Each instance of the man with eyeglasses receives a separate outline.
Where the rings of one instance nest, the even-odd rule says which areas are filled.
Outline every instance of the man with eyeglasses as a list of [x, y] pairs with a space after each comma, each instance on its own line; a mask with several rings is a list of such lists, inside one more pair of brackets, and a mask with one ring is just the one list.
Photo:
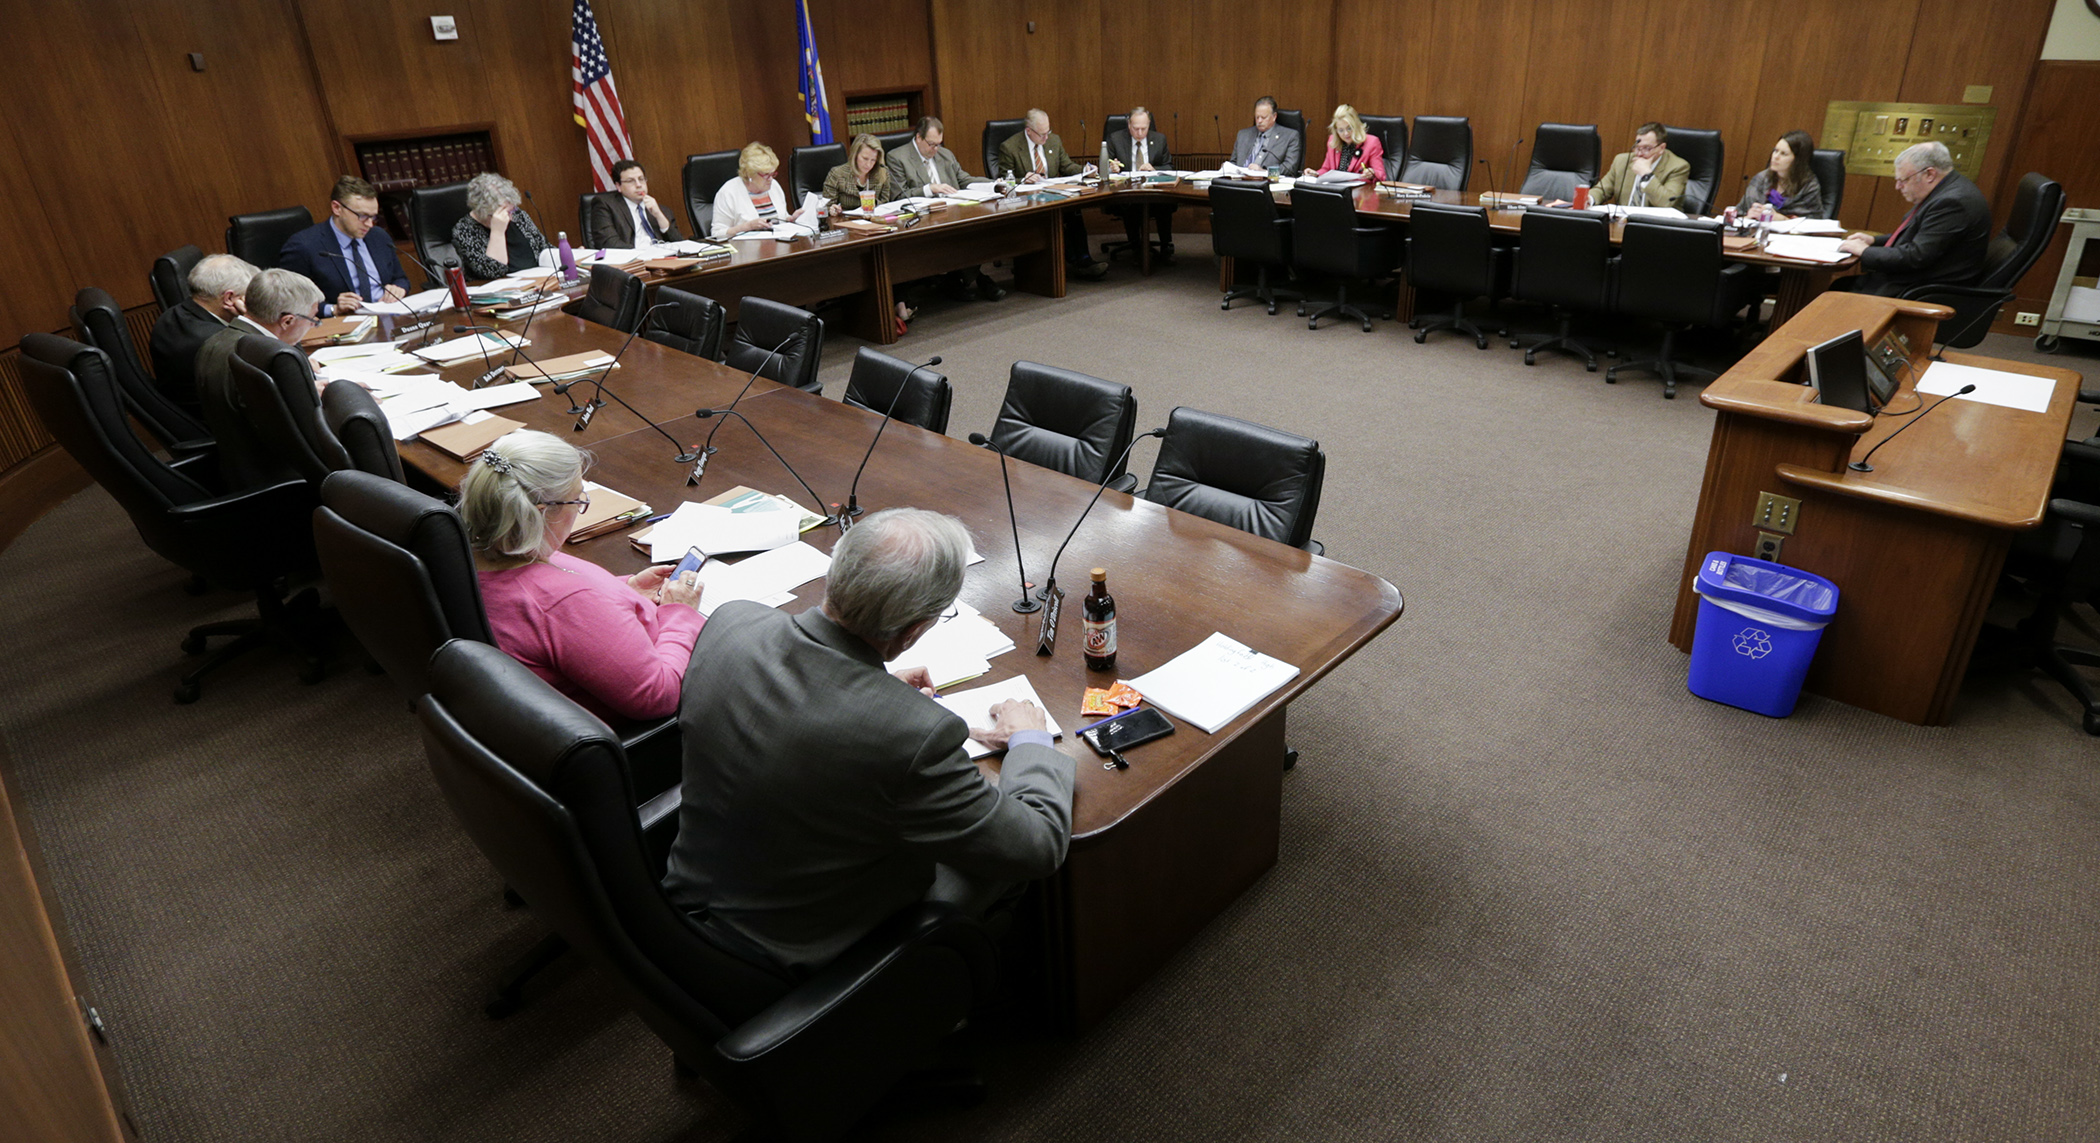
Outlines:
[[1839, 245], [1842, 251], [1859, 255], [1862, 275], [1840, 281], [1837, 286], [1857, 292], [1895, 297], [1922, 283], [1962, 285], [1975, 281], [1984, 268], [1992, 232], [1991, 208], [1977, 185], [1953, 168], [1951, 153], [1943, 143], [1929, 142], [1911, 146], [1898, 155], [1893, 166], [1895, 186], [1913, 208], [1892, 232], [1881, 238], [1861, 231], [1851, 234]]
[[592, 195], [587, 207], [589, 225], [584, 236], [588, 246], [596, 248], [631, 249], [656, 243], [677, 242], [683, 238], [675, 222], [650, 193], [645, 169], [634, 159], [624, 159], [614, 165], [611, 172], [617, 191]]
[[319, 286], [330, 301], [322, 307], [322, 314], [355, 312], [366, 303], [405, 296], [410, 284], [390, 235], [376, 225], [378, 214], [377, 190], [369, 183], [354, 176], [343, 176], [332, 188], [328, 219], [288, 237], [278, 256], [279, 267], [304, 276]]
[[260, 335], [294, 347], [318, 322], [324, 294], [313, 282], [302, 275], [280, 268], [259, 272], [249, 282], [243, 297], [243, 311], [222, 331], [212, 336], [197, 353], [195, 365], [197, 392], [205, 421], [218, 445], [220, 475], [229, 493], [284, 480], [289, 470], [273, 458], [268, 447], [248, 425], [238, 386], [232, 374], [232, 359], [243, 338]]
[[1590, 201], [1595, 204], [1669, 208], [1681, 208], [1690, 171], [1690, 162], [1667, 149], [1667, 130], [1661, 123], [1649, 122], [1637, 129], [1633, 150], [1616, 156], [1606, 173], [1591, 190]]

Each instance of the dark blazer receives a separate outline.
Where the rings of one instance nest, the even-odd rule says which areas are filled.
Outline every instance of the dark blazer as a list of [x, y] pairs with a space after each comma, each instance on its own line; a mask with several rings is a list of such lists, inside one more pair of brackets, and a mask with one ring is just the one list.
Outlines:
[[679, 825], [664, 883], [670, 898], [723, 946], [799, 973], [823, 966], [896, 910], [926, 898], [938, 864], [983, 884], [1005, 884], [1048, 876], [1064, 861], [1076, 764], [1053, 746], [1024, 744], [1007, 751], [997, 787], [986, 780], [962, 747], [968, 730], [961, 719], [885, 671], [876, 650], [813, 608], [794, 616], [750, 602], [727, 602], [714, 612], [697, 640], [684, 683], [680, 713], [684, 780]]
[[217, 445], [220, 478], [227, 492], [243, 491], [299, 478], [300, 474], [288, 464], [278, 459], [262, 436], [249, 424], [238, 386], [232, 375], [231, 357], [245, 335], [275, 339], [244, 319], [237, 319], [203, 344], [196, 357], [196, 380], [202, 415]]
[[192, 299], [160, 314], [153, 327], [149, 341], [149, 351], [153, 361], [155, 382], [163, 393], [184, 409], [196, 413], [201, 407], [196, 388], [195, 362], [198, 352], [210, 338], [229, 327], [215, 315]]
[[[304, 275], [323, 291], [323, 313], [332, 311], [334, 300], [342, 293], [355, 293], [351, 271], [342, 255], [338, 234], [330, 220], [323, 221], [299, 231], [286, 240], [279, 254], [278, 267]], [[395, 285], [407, 292], [410, 285], [391, 237], [375, 225], [362, 240], [370, 253], [381, 283]]]
[[1303, 170], [1300, 164], [1303, 151], [1303, 141], [1299, 132], [1276, 124], [1266, 133], [1259, 132], [1251, 125], [1240, 130], [1236, 138], [1233, 163], [1243, 166], [1248, 165], [1258, 141], [1263, 145], [1263, 167], [1276, 166], [1285, 174], [1295, 176]]
[[[1172, 163], [1168, 145], [1164, 137], [1153, 131], [1145, 141], [1145, 158], [1154, 169], [1165, 169], [1171, 167]], [[1112, 158], [1121, 163], [1125, 172], [1132, 170], [1136, 165], [1133, 161], [1133, 140], [1126, 130], [1112, 133], [1108, 141]]]
[[1861, 254], [1862, 279], [1856, 290], [1892, 297], [1920, 284], [1968, 284], [1982, 275], [1993, 228], [1989, 204], [1975, 184], [1958, 171], [1949, 172], [1925, 200], [1915, 205], [1903, 225], [1889, 237], [1879, 239]]
[[[637, 243], [633, 211], [619, 192], [607, 192], [592, 196], [588, 208], [588, 226], [585, 237], [585, 244], [594, 248], [633, 249]], [[660, 228], [659, 241], [674, 242], [684, 239], [670, 210], [664, 211], [669, 227]]]
[[[1025, 130], [1011, 136], [1000, 145], [999, 152], [1002, 167], [1015, 173], [1018, 178], [1033, 172], [1033, 164]], [[1068, 154], [1059, 136], [1053, 133], [1046, 140], [1043, 147], [1046, 170], [1045, 177], [1064, 177], [1082, 174], [1084, 168]]]

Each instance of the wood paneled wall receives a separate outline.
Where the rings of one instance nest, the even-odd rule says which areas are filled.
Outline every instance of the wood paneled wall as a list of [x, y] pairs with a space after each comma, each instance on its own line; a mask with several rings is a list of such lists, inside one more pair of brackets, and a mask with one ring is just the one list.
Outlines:
[[[2038, 65], [2027, 101], [2027, 126], [2012, 149], [2005, 186], [2007, 200], [2019, 176], [2030, 170], [2040, 170], [2064, 185], [2069, 206], [2100, 207], [2100, 122], [2094, 118], [2094, 108], [2100, 108], [2100, 61], [2043, 61]], [[2068, 247], [2069, 227], [2060, 227], [2049, 249], [2020, 285], [2016, 309], [2044, 314]], [[2100, 275], [2100, 255], [2089, 252], [2082, 273]]]

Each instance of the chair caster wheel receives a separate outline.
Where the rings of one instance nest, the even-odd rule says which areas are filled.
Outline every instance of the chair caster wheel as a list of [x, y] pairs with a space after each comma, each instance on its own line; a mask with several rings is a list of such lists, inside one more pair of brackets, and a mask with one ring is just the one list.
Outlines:
[[1273, 303], [1268, 306], [1266, 311], [1268, 316], [1275, 316], [1279, 308]]
[[186, 705], [195, 703], [200, 697], [200, 686], [195, 683], [180, 683], [174, 690], [172, 696], [174, 703], [178, 705]]
[[196, 656], [204, 654], [207, 648], [207, 641], [204, 636], [193, 634], [184, 637], [180, 644], [180, 648], [185, 655]]
[[1220, 305], [1221, 311], [1227, 311], [1231, 308], [1230, 301], [1223, 301]]
[[1295, 749], [1286, 749], [1283, 761], [1283, 769], [1287, 771], [1294, 769], [1299, 759], [1299, 752]]
[[1415, 334], [1414, 341], [1418, 344], [1424, 344], [1426, 341], [1427, 331], [1419, 331]]
[[1527, 366], [1535, 366], [1535, 352], [1527, 351], [1524, 357], [1524, 364]]
[[1593, 362], [1588, 362], [1586, 365], [1586, 371], [1593, 373], [1597, 372], [1597, 365]]
[[1616, 368], [1606, 371], [1605, 379], [1608, 384], [1616, 384]]
[[2088, 711], [2083, 717], [2082, 722], [2083, 728], [2088, 735], [2100, 737], [2100, 712]]
[[1369, 321], [1365, 321], [1362, 325], [1362, 331], [1366, 333], [1372, 332], [1372, 323]]
[[1673, 400], [1676, 395], [1674, 389], [1666, 389], [1663, 395], [1666, 400]]
[[1480, 350], [1486, 350], [1489, 346], [1488, 339], [1485, 337], [1476, 338], [1476, 347]]

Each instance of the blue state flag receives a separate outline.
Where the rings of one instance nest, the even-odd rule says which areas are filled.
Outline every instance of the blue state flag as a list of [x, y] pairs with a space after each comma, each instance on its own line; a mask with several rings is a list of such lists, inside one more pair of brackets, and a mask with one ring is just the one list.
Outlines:
[[806, 0], [798, 0], [799, 90], [803, 103], [805, 118], [810, 128], [812, 145], [830, 144], [833, 138], [824, 83], [810, 21]]

